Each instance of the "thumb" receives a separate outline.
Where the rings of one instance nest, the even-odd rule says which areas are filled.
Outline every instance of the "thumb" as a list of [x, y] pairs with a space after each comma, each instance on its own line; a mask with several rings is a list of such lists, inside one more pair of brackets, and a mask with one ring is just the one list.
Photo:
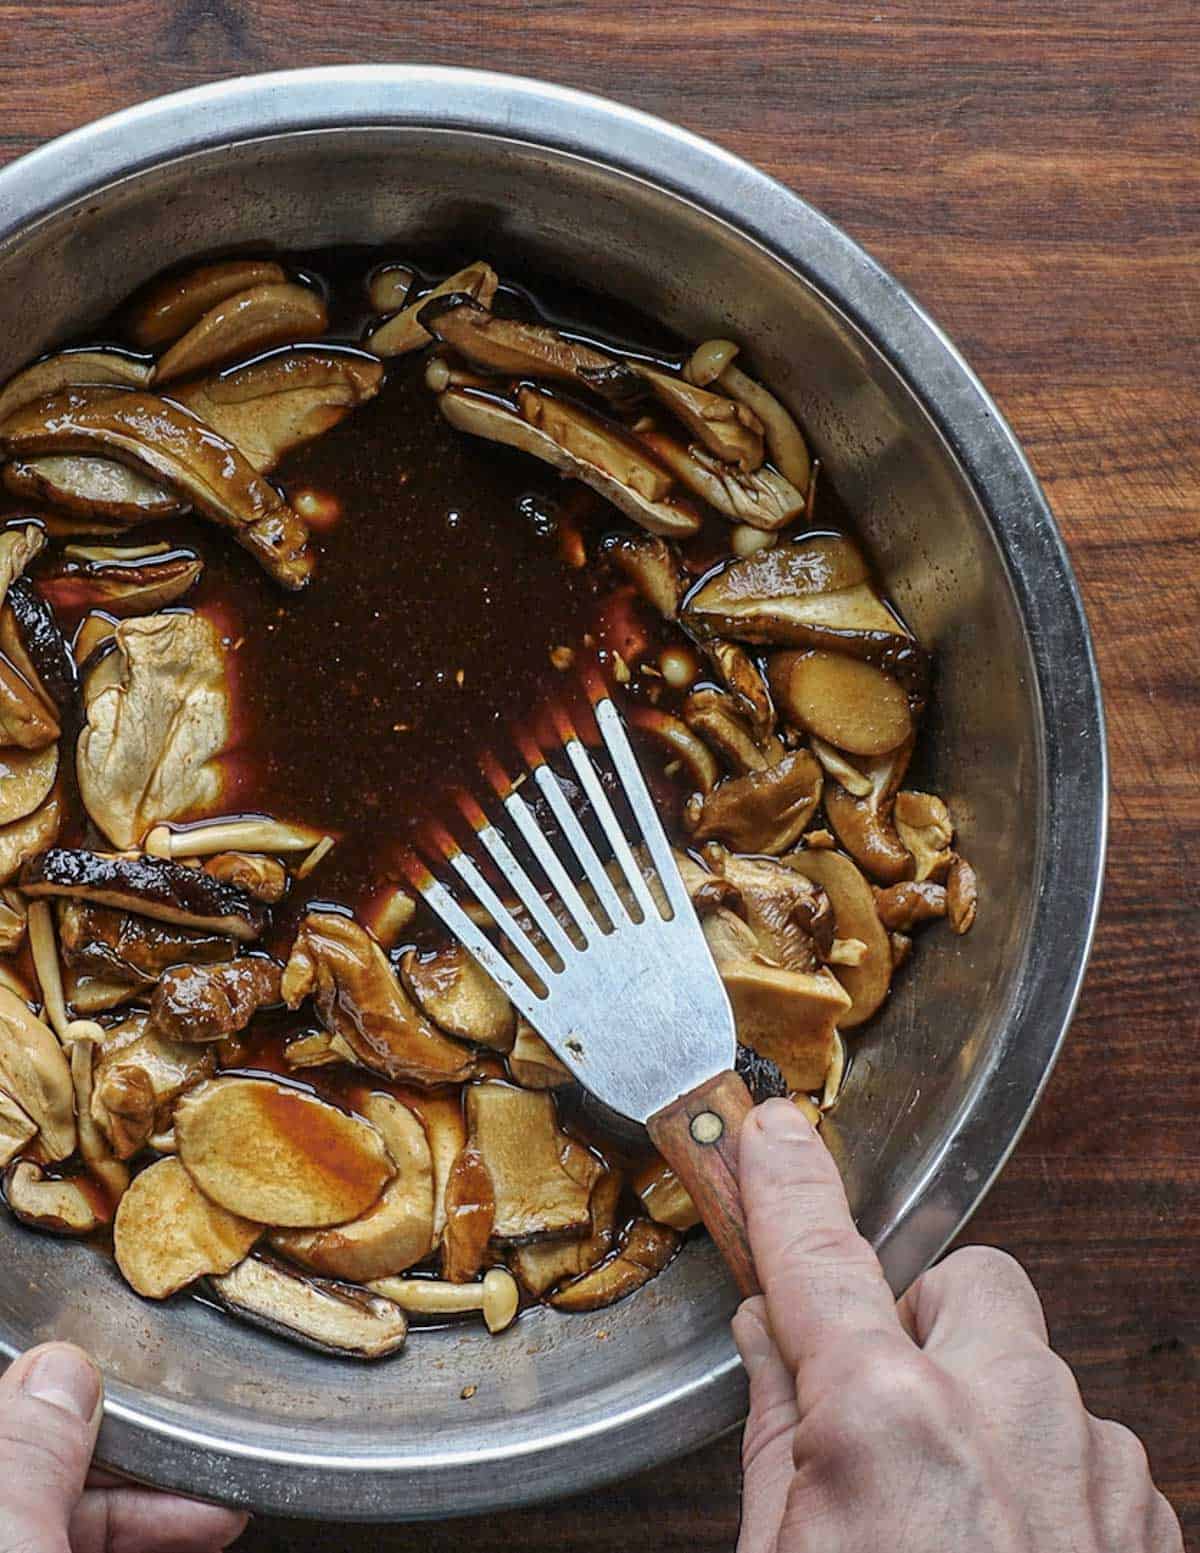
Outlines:
[[102, 1381], [96, 1366], [85, 1353], [70, 1344], [52, 1343], [33, 1350], [19, 1358], [0, 1379], [0, 1553], [69, 1553], [68, 1525], [85, 1483], [102, 1411]]

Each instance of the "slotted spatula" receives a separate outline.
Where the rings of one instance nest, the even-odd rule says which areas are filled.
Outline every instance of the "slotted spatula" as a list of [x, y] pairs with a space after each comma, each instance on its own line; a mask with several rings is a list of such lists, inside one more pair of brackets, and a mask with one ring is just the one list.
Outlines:
[[[555, 706], [550, 714], [556, 740], [521, 734], [517, 743], [528, 773], [511, 779], [492, 758], [483, 767], [498, 800], [493, 816], [466, 794], [458, 799], [479, 852], [437, 824], [427, 828], [425, 847], [434, 870], [453, 870], [453, 893], [413, 854], [405, 862], [412, 884], [577, 1078], [603, 1104], [646, 1127], [653, 1142], [685, 1185], [743, 1294], [757, 1292], [737, 1183], [737, 1139], [752, 1098], [734, 1067], [737, 1039], [730, 1005], [619, 714], [596, 671], [583, 675], [591, 717], [639, 834], [627, 835], [602, 785], [600, 769], [576, 727], [589, 713]], [[612, 853], [608, 871], [546, 756], [557, 741]], [[537, 786], [557, 831], [545, 829], [521, 790], [529, 780]], [[523, 908], [520, 921], [488, 881], [485, 856]], [[492, 921], [490, 936], [467, 910], [472, 899]], [[634, 852], [635, 846], [658, 878], [653, 890]]]

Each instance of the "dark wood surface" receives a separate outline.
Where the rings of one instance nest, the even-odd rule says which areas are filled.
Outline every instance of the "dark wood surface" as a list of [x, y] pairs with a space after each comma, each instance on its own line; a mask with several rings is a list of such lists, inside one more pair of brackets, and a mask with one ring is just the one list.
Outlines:
[[[1023, 439], [1069, 541], [1095, 631], [1108, 702], [1113, 769], [1112, 844], [1106, 903], [1095, 957], [1072, 1035], [1037, 1117], [969, 1233], [1020, 1255], [1041, 1287], [1056, 1343], [1075, 1367], [1090, 1407], [1129, 1423], [1145, 1440], [1157, 1475], [1200, 1546], [1200, 1085], [1197, 912], [1200, 907], [1200, 340], [1200, 16], [1193, 1], [963, 0], [959, 5], [710, 0], [434, 4], [380, 0], [0, 0], [0, 157], [9, 158], [94, 116], [157, 93], [237, 72], [361, 60], [459, 63], [540, 75], [615, 96], [708, 135], [786, 181], [845, 227], [911, 287], [968, 355]], [[732, 1439], [618, 1488], [550, 1508], [437, 1527], [354, 1531], [260, 1523], [245, 1549], [566, 1549], [732, 1549], [738, 1516], [737, 1445]]]

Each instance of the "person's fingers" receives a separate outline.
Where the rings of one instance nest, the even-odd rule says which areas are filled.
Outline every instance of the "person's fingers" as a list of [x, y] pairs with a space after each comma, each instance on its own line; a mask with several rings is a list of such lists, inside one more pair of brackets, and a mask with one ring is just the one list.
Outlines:
[[142, 1553], [153, 1548], [153, 1553], [218, 1553], [232, 1544], [246, 1527], [248, 1517], [242, 1513], [128, 1485], [85, 1491], [70, 1523], [70, 1546], [73, 1553]]
[[1048, 1345], [1049, 1338], [1041, 1301], [1029, 1277], [1013, 1257], [991, 1247], [973, 1246], [958, 1250], [917, 1279], [900, 1301], [900, 1315], [919, 1345], [934, 1354], [944, 1354], [960, 1345], [975, 1349], [981, 1337], [999, 1346], [1010, 1340], [1032, 1338]]
[[740, 1147], [740, 1184], [752, 1256], [765, 1297], [769, 1327], [785, 1362], [797, 1376], [800, 1414], [808, 1411], [805, 1369], [814, 1359], [836, 1357], [839, 1365], [870, 1361], [864, 1340], [875, 1340], [874, 1347], [912, 1349], [897, 1318], [893, 1296], [871, 1247], [856, 1231], [836, 1164], [798, 1108], [786, 1100], [771, 1100], [753, 1110], [742, 1127]]
[[0, 1486], [4, 1493], [4, 1514], [0, 1519], [0, 1553], [20, 1550], [55, 1553], [66, 1547], [69, 1522], [83, 1488], [100, 1422], [103, 1390], [99, 1371], [85, 1353], [69, 1344], [55, 1343], [36, 1348], [15, 1361], [0, 1380]]
[[737, 1553], [774, 1553], [794, 1468], [792, 1446], [798, 1415], [795, 1382], [776, 1346], [767, 1325], [765, 1301], [759, 1296], [742, 1303], [732, 1323], [733, 1335], [748, 1376], [750, 1395], [749, 1414], [743, 1435], [742, 1454], [743, 1475], [742, 1516]]

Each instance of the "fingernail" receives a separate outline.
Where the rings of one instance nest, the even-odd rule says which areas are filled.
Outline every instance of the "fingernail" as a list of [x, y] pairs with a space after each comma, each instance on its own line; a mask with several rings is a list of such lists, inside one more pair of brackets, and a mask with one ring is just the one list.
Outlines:
[[817, 1138], [816, 1130], [799, 1109], [791, 1101], [779, 1099], [768, 1101], [758, 1108], [755, 1113], [765, 1136], [772, 1141], [782, 1143], [811, 1143]]
[[75, 1417], [85, 1424], [92, 1422], [101, 1404], [102, 1382], [97, 1368], [78, 1350], [56, 1345], [38, 1355], [24, 1380], [24, 1390], [31, 1398], [59, 1409]]
[[760, 1313], [752, 1306], [744, 1305], [737, 1311], [732, 1324], [733, 1336], [748, 1377], [752, 1380], [760, 1367], [771, 1358], [774, 1348], [773, 1341]]

